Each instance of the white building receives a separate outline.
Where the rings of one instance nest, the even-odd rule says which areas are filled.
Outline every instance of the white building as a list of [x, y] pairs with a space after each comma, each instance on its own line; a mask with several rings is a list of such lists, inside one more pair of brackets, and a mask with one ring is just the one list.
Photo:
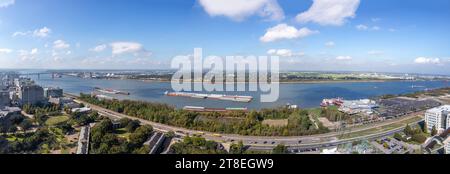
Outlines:
[[449, 121], [450, 123], [450, 118], [449, 120], [450, 115], [449, 113], [450, 109], [450, 105], [446, 105], [442, 106], [430, 109], [425, 112], [425, 123], [430, 133], [434, 126], [438, 131], [439, 134], [450, 127]]
[[91, 111], [91, 109], [87, 107], [82, 107], [84, 108], [75, 108], [71, 109], [72, 114], [73, 113], [77, 112], [82, 113], [86, 113]]
[[343, 103], [339, 109], [342, 113], [343, 112], [350, 114], [364, 113], [369, 115], [373, 113], [373, 109], [377, 107], [379, 107], [378, 106], [375, 101], [367, 99], [363, 99], [359, 100], [344, 100]]

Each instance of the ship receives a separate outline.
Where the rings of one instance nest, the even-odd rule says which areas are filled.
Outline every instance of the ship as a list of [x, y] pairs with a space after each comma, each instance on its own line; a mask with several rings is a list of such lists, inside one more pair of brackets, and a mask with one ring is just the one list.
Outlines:
[[344, 103], [342, 98], [334, 98], [332, 99], [323, 99], [322, 104], [321, 102], [321, 107], [336, 106], [340, 106]]
[[165, 94], [165, 95], [175, 97], [186, 97], [200, 99], [212, 99], [228, 101], [239, 102], [243, 102], [248, 103], [252, 101], [254, 97], [250, 96], [245, 96], [231, 95], [213, 94], [204, 94], [196, 93], [178, 92], [170, 92], [166, 91]]
[[246, 112], [249, 110], [246, 108], [209, 108], [205, 107], [191, 106], [187, 106], [183, 107], [183, 110], [189, 111], [200, 112], [225, 112], [238, 111], [242, 111]]
[[416, 85], [412, 85], [411, 88], [425, 88], [425, 86]]
[[125, 92], [117, 90], [111, 89], [107, 89], [96, 87], [94, 89], [99, 92], [107, 94], [115, 94], [126, 95], [130, 95], [130, 93], [129, 92]]

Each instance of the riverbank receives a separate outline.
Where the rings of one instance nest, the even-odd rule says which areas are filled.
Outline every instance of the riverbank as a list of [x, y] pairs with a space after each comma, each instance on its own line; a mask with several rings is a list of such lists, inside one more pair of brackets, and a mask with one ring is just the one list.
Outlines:
[[[282, 81], [278, 83], [283, 84], [315, 84], [334, 83], [373, 83], [392, 82], [405, 82], [412, 81], [410, 82], [419, 81], [424, 81], [422, 80], [313, 80], [309, 81]], [[173, 81], [169, 80], [148, 80], [130, 79], [113, 79], [116, 80], [134, 80], [151, 83], [170, 83]], [[260, 83], [258, 82], [218, 82], [215, 84], [222, 84], [239, 83], [237, 84], [244, 83]], [[195, 81], [192, 83], [204, 83], [200, 81], [199, 81]], [[214, 83], [209, 83], [212, 84]]]

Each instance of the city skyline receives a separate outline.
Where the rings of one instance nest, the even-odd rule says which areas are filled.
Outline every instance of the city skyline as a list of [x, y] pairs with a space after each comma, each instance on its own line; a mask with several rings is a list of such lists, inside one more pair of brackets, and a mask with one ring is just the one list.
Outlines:
[[79, 69], [148, 69], [169, 68], [170, 60], [175, 56], [192, 54], [194, 48], [203, 48], [204, 56], [215, 55], [221, 56], [236, 55], [279, 55], [282, 69], [306, 71], [312, 70], [327, 71], [359, 71], [412, 72], [430, 74], [450, 74], [450, 57], [448, 40], [450, 25], [447, 21], [450, 14], [445, 8], [449, 6], [450, 2], [443, 0], [435, 0], [431, 1], [417, 0], [405, 2], [382, 0], [345, 0], [341, 1], [319, 0], [295, 2], [283, 0], [255, 0], [251, 1], [227, 0], [214, 1], [210, 0], [134, 1], [102, 1], [72, 0], [62, 1], [40, 0], [0, 0], [0, 68]]

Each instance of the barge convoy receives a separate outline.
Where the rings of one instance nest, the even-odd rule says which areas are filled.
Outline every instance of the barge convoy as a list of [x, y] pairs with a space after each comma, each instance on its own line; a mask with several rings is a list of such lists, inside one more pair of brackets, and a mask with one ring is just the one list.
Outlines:
[[246, 108], [208, 108], [204, 107], [190, 106], [186, 106], [182, 108], [184, 109], [183, 110], [189, 111], [200, 112], [224, 112], [241, 111], [246, 112], [249, 110]]
[[252, 101], [254, 97], [250, 96], [245, 96], [231, 95], [213, 94], [202, 94], [196, 93], [178, 92], [170, 92], [166, 91], [165, 94], [165, 95], [169, 96], [178, 97], [186, 97], [202, 99], [212, 99], [229, 101], [238, 102], [243, 102], [248, 103]]
[[115, 94], [126, 95], [130, 95], [130, 93], [129, 92], [125, 92], [117, 90], [111, 89], [107, 89], [96, 87], [93, 89], [95, 90], [102, 93], [109, 94]]

